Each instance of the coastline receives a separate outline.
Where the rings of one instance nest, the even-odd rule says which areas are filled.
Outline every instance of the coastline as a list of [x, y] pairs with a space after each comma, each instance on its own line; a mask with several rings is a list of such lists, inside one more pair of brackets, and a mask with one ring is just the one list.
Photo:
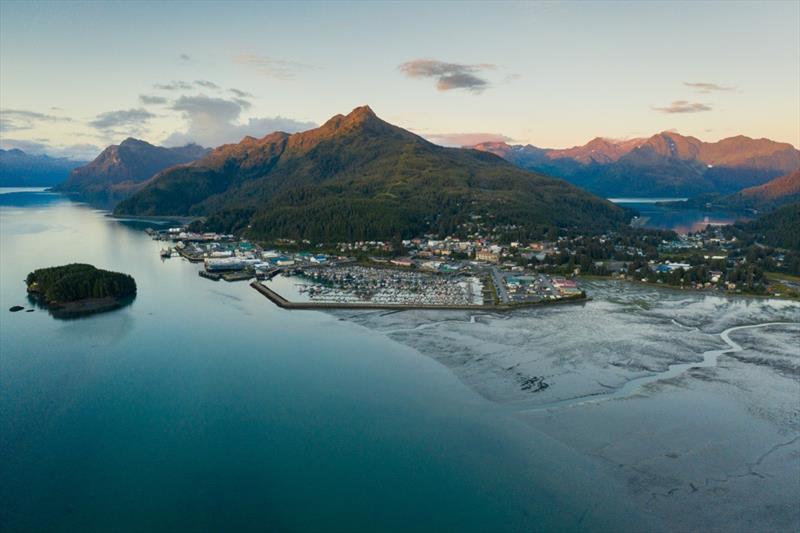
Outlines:
[[115, 310], [125, 306], [133, 301], [134, 297], [120, 298], [90, 298], [67, 302], [45, 302], [34, 292], [29, 292], [29, 299], [34, 302], [37, 306], [47, 310], [56, 318], [72, 318]]
[[712, 287], [704, 288], [697, 288], [671, 285], [634, 279], [622, 278], [612, 276], [594, 275], [584, 275], [582, 274], [577, 277], [590, 281], [595, 280], [624, 282], [642, 286], [682, 292], [688, 292], [702, 294], [707, 294], [728, 297], [732, 298], [739, 297], [750, 299], [773, 299], [791, 301], [795, 302], [800, 301], [800, 297], [788, 296], [789, 295], [761, 294], [742, 292], [719, 291]]

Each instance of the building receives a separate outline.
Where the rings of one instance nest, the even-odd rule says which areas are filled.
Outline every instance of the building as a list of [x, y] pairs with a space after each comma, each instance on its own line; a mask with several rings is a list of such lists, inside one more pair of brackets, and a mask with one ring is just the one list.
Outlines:
[[224, 258], [205, 259], [205, 267], [207, 271], [233, 271], [245, 269], [246, 263], [240, 259], [235, 257], [230, 257]]
[[495, 253], [488, 249], [481, 249], [476, 254], [476, 260], [486, 262], [492, 263], [496, 264], [499, 263], [499, 255]]

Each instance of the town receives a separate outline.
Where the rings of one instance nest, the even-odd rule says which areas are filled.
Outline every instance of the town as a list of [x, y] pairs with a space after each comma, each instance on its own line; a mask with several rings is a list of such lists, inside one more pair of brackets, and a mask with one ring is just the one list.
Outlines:
[[268, 287], [275, 278], [290, 279], [295, 287], [294, 296], [307, 304], [318, 303], [352, 305], [425, 307], [432, 306], [509, 308], [543, 303], [586, 300], [587, 296], [578, 283], [580, 278], [603, 277], [688, 289], [740, 294], [762, 294], [792, 298], [800, 297], [800, 282], [794, 275], [799, 267], [797, 253], [765, 247], [733, 233], [730, 228], [711, 226], [696, 234], [678, 235], [670, 231], [633, 229], [598, 235], [566, 235], [529, 242], [511, 241], [473, 236], [437, 238], [432, 235], [412, 239], [388, 241], [361, 241], [328, 245], [285, 239], [264, 245], [226, 234], [193, 232], [184, 227], [148, 231], [153, 238], [172, 243], [160, 252], [163, 259], [176, 256], [204, 265], [199, 275], [211, 280], [242, 281], [251, 280]]
[[287, 240], [276, 244], [282, 248], [267, 248], [231, 235], [212, 233], [194, 233], [181, 226], [160, 231], [147, 230], [154, 239], [168, 241], [174, 245], [161, 249], [161, 258], [180, 257], [204, 265], [199, 276], [212, 280], [240, 281], [257, 279], [257, 283], [267, 285], [277, 277], [292, 279], [303, 301], [313, 303], [382, 306], [471, 308], [484, 307], [502, 308], [548, 303], [585, 300], [586, 296], [574, 279], [542, 273], [508, 261], [505, 247], [452, 240], [413, 239], [402, 242], [404, 256], [396, 255], [392, 244], [380, 242], [342, 243], [329, 250], [311, 252], [302, 248], [311, 245]]

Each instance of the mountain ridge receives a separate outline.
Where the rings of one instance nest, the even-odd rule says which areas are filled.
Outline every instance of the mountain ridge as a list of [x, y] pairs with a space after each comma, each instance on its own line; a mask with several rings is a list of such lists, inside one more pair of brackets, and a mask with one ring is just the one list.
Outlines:
[[48, 187], [56, 185], [66, 180], [73, 169], [87, 163], [86, 162], [48, 156], [43, 154], [39, 155], [29, 154], [17, 148], [6, 150], [0, 148], [0, 187]]
[[668, 130], [645, 138], [618, 140], [596, 137], [584, 145], [563, 149], [549, 149], [526, 145], [509, 145], [505, 143], [480, 143], [475, 148], [496, 154], [523, 168], [552, 174], [603, 196], [690, 196], [702, 194], [729, 194], [748, 187], [759, 185], [800, 168], [800, 152], [790, 144], [764, 139], [755, 139], [742, 135], [726, 138], [716, 142], [706, 142]]
[[454, 231], [475, 216], [490, 217], [498, 224], [609, 226], [625, 221], [627, 214], [618, 207], [578, 189], [564, 181], [519, 169], [500, 158], [477, 150], [440, 147], [404, 129], [381, 120], [368, 106], [361, 106], [346, 115], [334, 115], [319, 128], [293, 134], [279, 132], [216, 148], [206, 158], [156, 174], [137, 194], [119, 204], [116, 212], [121, 215], [207, 215], [209, 228], [228, 231], [244, 231], [258, 237], [308, 238], [323, 241], [387, 238], [397, 235], [407, 237], [433, 230]]
[[106, 148], [92, 161], [73, 170], [66, 181], [53, 189], [55, 190], [76, 195], [93, 203], [102, 204], [112, 204], [128, 196], [142, 186], [145, 181], [157, 173], [172, 166], [188, 163], [208, 154], [209, 150], [192, 143], [181, 147], [168, 148], [154, 145], [142, 140], [129, 137], [117, 145], [111, 145]]
[[781, 176], [761, 185], [748, 188], [721, 199], [718, 203], [731, 208], [742, 208], [766, 211], [780, 207], [786, 204], [800, 201], [800, 170]]

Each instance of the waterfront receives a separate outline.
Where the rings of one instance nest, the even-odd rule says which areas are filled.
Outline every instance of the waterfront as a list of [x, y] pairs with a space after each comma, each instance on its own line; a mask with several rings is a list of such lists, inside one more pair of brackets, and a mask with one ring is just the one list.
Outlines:
[[[552, 410], [554, 403], [607, 393], [676, 364], [702, 361], [704, 352], [727, 348], [718, 334], [734, 326], [783, 321], [798, 323], [798, 303], [706, 296], [612, 282], [589, 282], [590, 303], [504, 312], [380, 311], [284, 312], [244, 283], [214, 283], [197, 276], [198, 266], [181, 259], [160, 260], [160, 244], [135, 227], [55, 195], [39, 192], [0, 200], [0, 427], [0, 529], [111, 530], [286, 530], [633, 531], [673, 529], [792, 530], [800, 523], [794, 504], [800, 494], [796, 456], [799, 450], [797, 326], [735, 331], [730, 338], [744, 350], [720, 357], [716, 364], [650, 383], [628, 397]], [[136, 301], [122, 310], [72, 321], [59, 321], [42, 312], [8, 313], [8, 306], [25, 303], [24, 275], [34, 268], [78, 260], [132, 274], [140, 287]]]

